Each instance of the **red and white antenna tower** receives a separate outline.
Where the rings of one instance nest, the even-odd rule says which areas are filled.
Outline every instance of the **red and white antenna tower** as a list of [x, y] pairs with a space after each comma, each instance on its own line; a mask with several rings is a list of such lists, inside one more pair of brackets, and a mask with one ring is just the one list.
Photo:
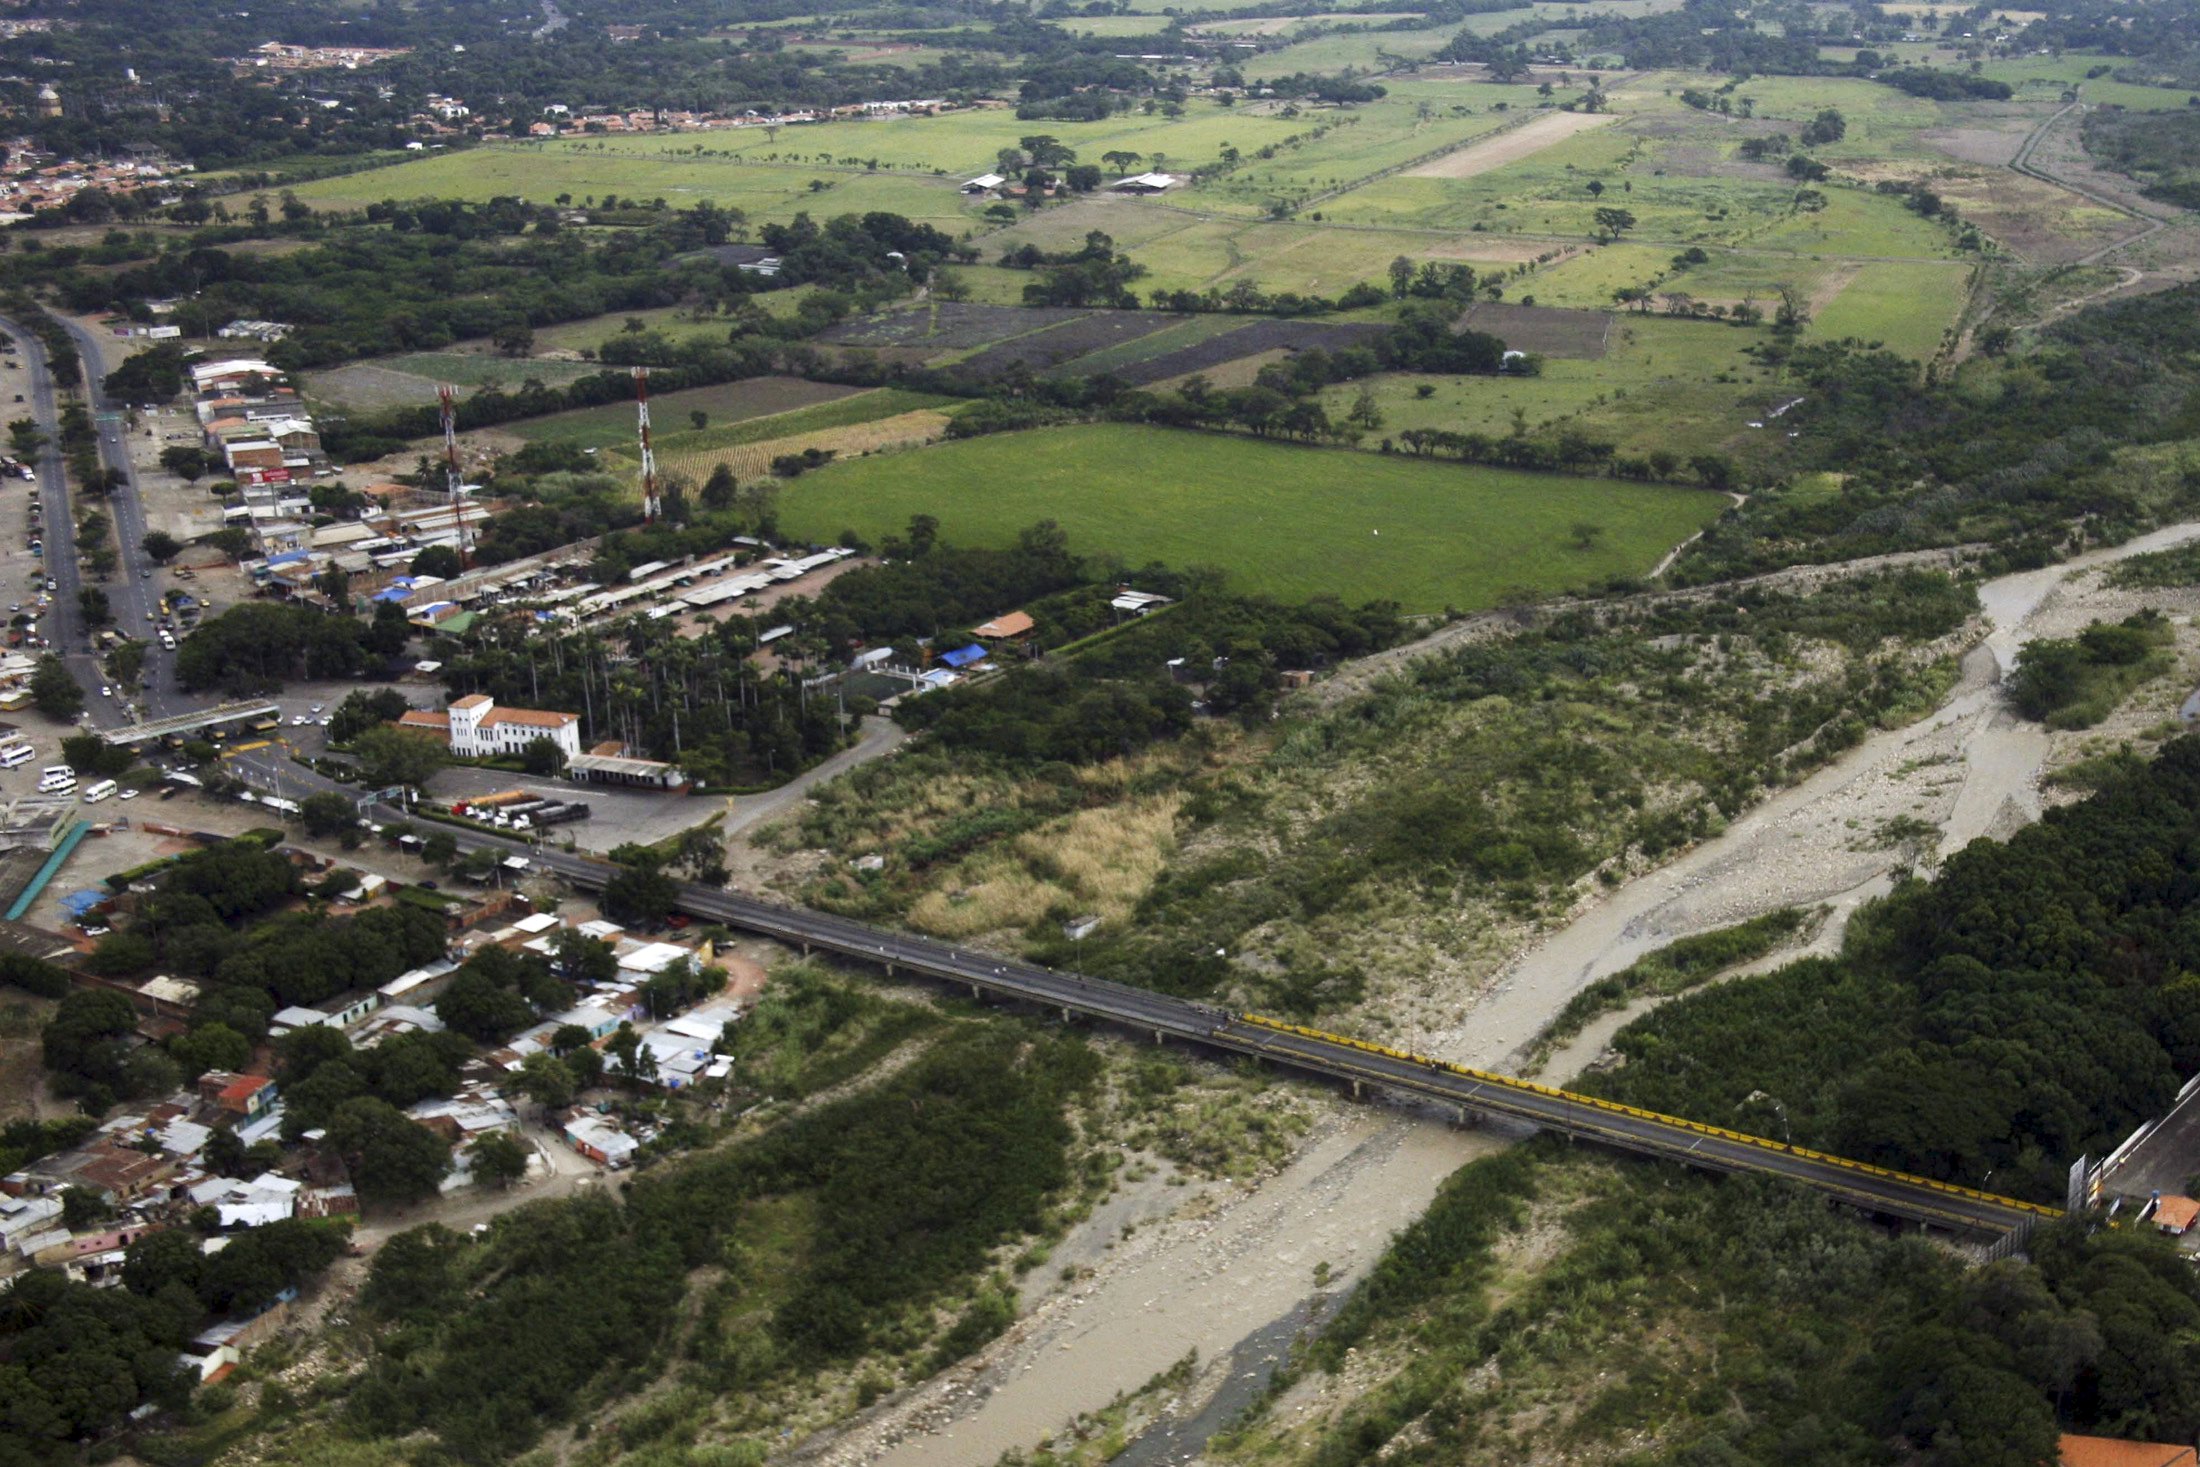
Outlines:
[[459, 554], [462, 567], [468, 560], [468, 549], [465, 519], [465, 503], [456, 433], [456, 389], [450, 384], [441, 384], [438, 389], [441, 421], [445, 449], [448, 497], [454, 512]]
[[638, 427], [645, 523], [653, 523], [659, 516], [661, 509], [651, 438], [651, 423], [647, 388], [648, 368], [637, 365], [631, 369], [637, 385]]

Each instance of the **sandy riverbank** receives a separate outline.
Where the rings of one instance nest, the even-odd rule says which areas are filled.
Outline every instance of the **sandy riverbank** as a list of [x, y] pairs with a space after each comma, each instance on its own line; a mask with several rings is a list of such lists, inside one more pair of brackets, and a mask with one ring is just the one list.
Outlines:
[[[2092, 572], [2119, 558], [2200, 538], [2199, 524], [2176, 527], [2066, 564], [1998, 579], [1979, 588], [1986, 633], [1941, 709], [1911, 727], [1875, 734], [1836, 763], [1737, 819], [1723, 835], [1621, 888], [1508, 965], [1451, 1028], [1400, 1037], [1409, 1044], [1460, 1062], [1504, 1068], [1581, 987], [1671, 940], [1786, 905], [1825, 904], [1832, 909], [1810, 948], [1832, 951], [1849, 912], [1884, 889], [1899, 863], [1934, 858], [1982, 835], [2005, 836], [2040, 813], [2040, 775], [2079, 735], [2052, 735], [2003, 708], [1997, 687], [2024, 643], [2155, 604], [2186, 621], [2200, 606], [2194, 593], [2106, 591]], [[979, 1467], [1013, 1447], [1029, 1448], [1069, 1420], [1143, 1384], [1194, 1349], [1214, 1362], [1315, 1293], [1313, 1267], [1323, 1261], [1349, 1282], [1377, 1257], [1393, 1231], [1422, 1211], [1444, 1174], [1499, 1142], [1484, 1133], [1456, 1132], [1387, 1110], [1339, 1105], [1289, 1166], [1251, 1188], [1184, 1188], [1172, 1213], [1107, 1248], [1086, 1237], [1064, 1244], [1098, 1258], [1089, 1277], [1052, 1293], [984, 1354], [836, 1437], [817, 1461], [902, 1467]], [[1596, 1059], [1625, 1016], [1612, 1016], [1556, 1056], [1546, 1075], [1560, 1081]], [[1937, 851], [1873, 839], [1896, 816], [1926, 821], [1939, 832]], [[2179, 626], [2182, 670], [2200, 666], [2200, 634]], [[2119, 718], [2140, 728], [2164, 715], [2149, 705]], [[1090, 1226], [1121, 1228], [1111, 1213]]]

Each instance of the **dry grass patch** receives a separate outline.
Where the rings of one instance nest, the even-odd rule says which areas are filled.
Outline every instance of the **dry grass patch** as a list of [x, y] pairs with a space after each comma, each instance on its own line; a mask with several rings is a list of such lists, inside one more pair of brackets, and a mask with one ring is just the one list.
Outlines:
[[721, 463], [728, 465], [739, 479], [767, 476], [772, 459], [812, 449], [829, 450], [842, 460], [884, 451], [921, 446], [942, 438], [950, 419], [945, 412], [921, 410], [863, 423], [682, 455], [668, 460], [667, 467], [700, 483]]
[[962, 940], [985, 933], [1025, 928], [1056, 915], [1094, 914], [1109, 922], [1121, 922], [1148, 890], [1176, 851], [1176, 817], [1185, 797], [1175, 792], [1135, 798], [1118, 805], [1079, 812], [969, 858], [947, 884], [927, 892], [908, 911], [911, 926], [937, 936]]

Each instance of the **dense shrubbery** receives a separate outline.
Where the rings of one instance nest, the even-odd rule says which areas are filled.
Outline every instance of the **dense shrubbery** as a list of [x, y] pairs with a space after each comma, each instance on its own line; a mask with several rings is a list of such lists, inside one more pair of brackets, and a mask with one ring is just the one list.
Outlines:
[[2174, 669], [2174, 634], [2166, 619], [2153, 610], [2144, 610], [2114, 625], [2094, 622], [2073, 639], [2038, 639], [2026, 645], [2007, 687], [2011, 701], [2025, 715], [2061, 729], [2088, 728], [2109, 715], [2138, 684]]
[[1946, 69], [1929, 67], [1898, 67], [1877, 72], [1874, 79], [1911, 95], [1941, 101], [1986, 100], [2007, 100], [2014, 94], [2010, 84], [1989, 78]]
[[1935, 881], [1912, 884], [1858, 917], [1840, 959], [1807, 961], [1766, 977], [1697, 994], [1665, 1005], [1623, 1031], [1617, 1045], [1631, 1062], [1602, 1087], [1640, 1104], [1728, 1124], [1745, 1097], [1758, 1090], [1781, 1098], [1799, 1140], [1934, 1176], [1978, 1183], [1992, 1171], [1996, 1189], [2059, 1201], [2067, 1164], [2083, 1151], [2099, 1155], [2166, 1102], [2200, 1061], [2199, 953], [2190, 908], [2200, 877], [2200, 739], [2172, 742], [2152, 765], [2115, 775], [2085, 804], [2057, 810], [2004, 845], [1980, 840], [1951, 858]]
[[[624, 1205], [605, 1197], [539, 1204], [502, 1220], [479, 1251], [438, 1230], [400, 1236], [379, 1257], [365, 1299], [385, 1319], [404, 1321], [345, 1402], [353, 1424], [380, 1437], [431, 1429], [464, 1460], [493, 1460], [525, 1448], [544, 1429], [632, 1388], [635, 1368], [659, 1346], [692, 1269], [712, 1264], [727, 1276], [708, 1297], [692, 1348], [702, 1384], [727, 1395], [761, 1389], [789, 1371], [924, 1344], [932, 1329], [926, 1307], [966, 1285], [997, 1245], [1039, 1225], [1042, 1205], [1070, 1181], [1064, 1102], [1091, 1082], [1096, 1061], [1078, 1042], [972, 1031], [949, 1039], [875, 1090], [804, 1115], [755, 1140], [677, 1164], [638, 1179]], [[780, 1199], [800, 1200], [801, 1239], [779, 1244], [751, 1223]]]
[[302, 606], [253, 601], [230, 609], [202, 624], [181, 641], [176, 660], [177, 682], [187, 691], [219, 690], [233, 695], [276, 691], [289, 679], [344, 680], [358, 677], [367, 667], [367, 627], [349, 615], [333, 615]]
[[1711, 527], [1674, 568], [1680, 582], [1705, 582], [1800, 561], [1830, 561], [1933, 544], [1990, 541], [1999, 565], [2015, 568], [2049, 562], [2070, 543], [2070, 522], [2083, 519], [2092, 539], [2119, 540], [2200, 502], [2200, 473], [2130, 451], [2135, 447], [2190, 438], [2200, 428], [2200, 286], [2093, 307], [2043, 326], [2030, 353], [1975, 361], [1959, 386], [1924, 383], [1915, 362], [1851, 341], [1796, 346], [1786, 361], [1801, 401], [1794, 411], [1805, 465], [1841, 473], [1840, 494], [1792, 500], [1775, 490]]

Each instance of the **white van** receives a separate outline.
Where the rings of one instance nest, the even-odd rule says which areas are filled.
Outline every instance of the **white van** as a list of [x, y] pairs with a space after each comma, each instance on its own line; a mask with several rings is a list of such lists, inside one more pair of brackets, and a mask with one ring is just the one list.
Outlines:
[[20, 767], [35, 757], [35, 750], [28, 744], [0, 746], [0, 769], [10, 769]]
[[113, 795], [118, 787], [114, 780], [102, 780], [87, 788], [81, 797], [85, 803], [98, 803]]
[[67, 765], [45, 767], [41, 772], [41, 781], [51, 781], [63, 779], [75, 780], [75, 771]]
[[77, 785], [73, 777], [56, 780], [42, 780], [36, 789], [39, 794], [60, 794], [73, 792]]

